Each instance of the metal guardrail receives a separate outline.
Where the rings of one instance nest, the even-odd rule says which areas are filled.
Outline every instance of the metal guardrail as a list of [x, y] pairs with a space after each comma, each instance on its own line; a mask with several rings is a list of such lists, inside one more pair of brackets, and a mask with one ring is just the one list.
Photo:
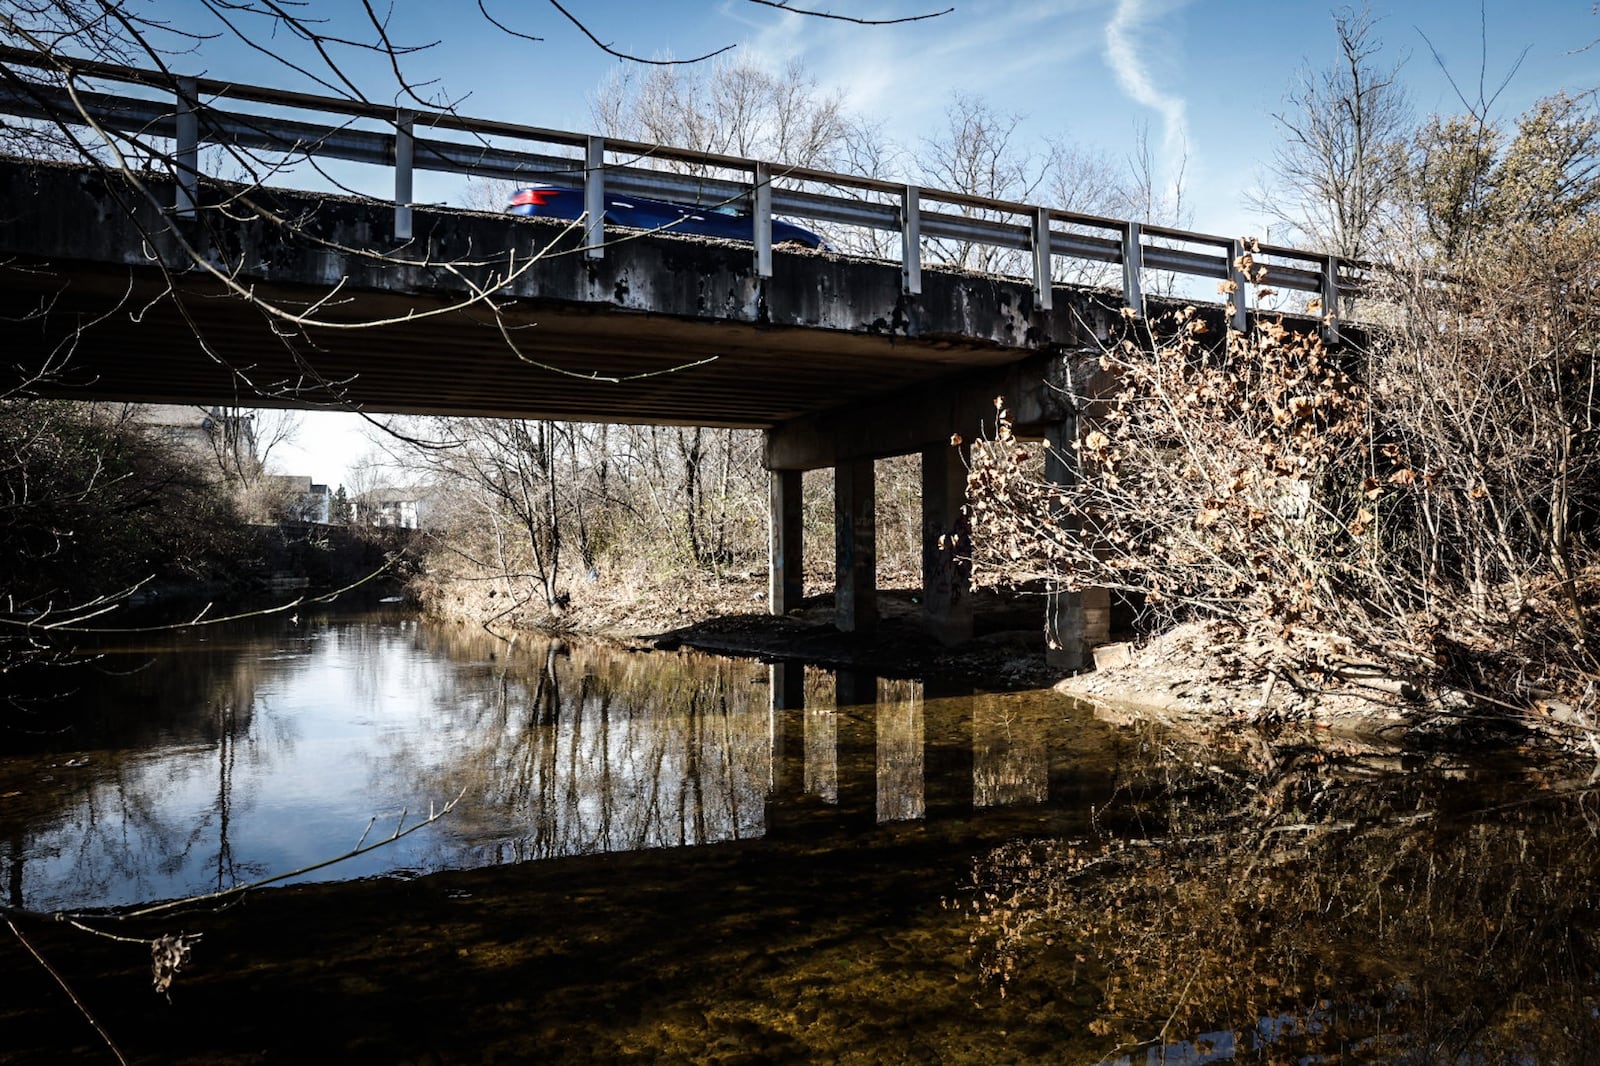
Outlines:
[[[395, 238], [412, 238], [413, 175], [420, 170], [584, 187], [585, 256], [604, 257], [603, 208], [608, 194], [632, 195], [702, 205], [735, 205], [753, 215], [754, 260], [759, 276], [771, 277], [773, 214], [805, 222], [859, 227], [899, 236], [904, 291], [921, 294], [924, 240], [950, 239], [1030, 255], [1036, 308], [1050, 310], [1056, 257], [1122, 267], [1122, 297], [1128, 306], [1143, 310], [1149, 271], [1235, 282], [1245, 292], [1239, 260], [1245, 249], [1238, 239], [876, 179], [606, 137], [226, 82], [104, 63], [38, 55], [23, 49], [0, 47], [0, 114], [70, 125], [96, 125], [136, 140], [171, 141], [169, 159], [176, 183], [175, 213], [193, 217], [199, 204], [200, 150], [205, 145], [393, 167]], [[1361, 283], [1367, 264], [1282, 246], [1259, 246], [1273, 288], [1316, 293], [1324, 309], [1338, 309], [1341, 295]], [[323, 118], [319, 121], [256, 114], [217, 107], [219, 99], [258, 104]], [[156, 90], [171, 97], [154, 99], [95, 91], [83, 82], [107, 82]], [[64, 76], [69, 88], [18, 76], [9, 66], [48, 70]], [[731, 178], [668, 171], [636, 164], [666, 162], [737, 175]], [[495, 147], [488, 138], [504, 138], [548, 149], [540, 151]], [[419, 130], [469, 134], [471, 142], [419, 135]], [[1246, 313], [1243, 298], [1234, 299], [1233, 324], [1242, 331]], [[986, 211], [1023, 220], [1011, 221], [960, 214], [961, 209]], [[377, 121], [379, 129], [358, 128], [357, 120]], [[549, 145], [581, 155], [547, 154]]]

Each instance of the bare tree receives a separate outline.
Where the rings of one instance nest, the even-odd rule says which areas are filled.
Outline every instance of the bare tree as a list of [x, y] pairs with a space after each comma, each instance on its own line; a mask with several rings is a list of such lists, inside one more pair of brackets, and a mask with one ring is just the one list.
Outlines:
[[1307, 70], [1286, 94], [1286, 109], [1275, 116], [1283, 135], [1270, 167], [1274, 185], [1253, 197], [1258, 207], [1326, 251], [1355, 259], [1367, 255], [1393, 201], [1403, 173], [1404, 148], [1410, 133], [1410, 109], [1399, 75], [1399, 64], [1379, 66], [1376, 21], [1369, 8], [1342, 8], [1333, 14], [1339, 56], [1337, 64], [1319, 71]]
[[[1046, 160], [1024, 146], [1019, 130], [1023, 118], [1020, 114], [997, 111], [986, 101], [969, 93], [952, 94], [941, 130], [923, 140], [919, 167], [926, 185], [990, 199], [1028, 203], [1044, 185], [1049, 168]], [[934, 256], [947, 264], [992, 273], [1016, 272], [1021, 254], [972, 240], [940, 238], [929, 242]], [[1006, 218], [1005, 211], [963, 203], [953, 210], [962, 216], [987, 220]], [[1057, 152], [1061, 162], [1073, 162], [1063, 150]]]
[[[591, 115], [598, 128], [617, 137], [829, 170], [843, 161], [845, 144], [854, 123], [839, 92], [826, 92], [797, 59], [776, 72], [747, 61], [720, 59], [708, 67], [620, 68], [602, 83], [591, 102]], [[679, 170], [683, 164], [662, 164]]]
[[1152, 224], [1186, 229], [1192, 222], [1192, 207], [1185, 198], [1188, 158], [1186, 153], [1170, 165], [1170, 173], [1164, 176], [1152, 143], [1148, 122], [1140, 122], [1136, 130], [1135, 147], [1127, 160], [1125, 181], [1116, 184], [1117, 195], [1110, 201], [1116, 208], [1108, 213]]
[[300, 415], [295, 411], [283, 409], [219, 406], [211, 409], [210, 416], [213, 427], [210, 438], [214, 456], [225, 480], [245, 488], [251, 487], [269, 468], [273, 453], [296, 439], [301, 425]]

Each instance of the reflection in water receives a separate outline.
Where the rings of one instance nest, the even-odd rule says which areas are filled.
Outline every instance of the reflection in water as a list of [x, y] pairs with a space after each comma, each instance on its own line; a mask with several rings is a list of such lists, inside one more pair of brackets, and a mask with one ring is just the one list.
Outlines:
[[[1506, 780], [1461, 764], [1402, 775], [1340, 776], [1319, 762], [1239, 770], [1218, 751], [1186, 752], [1176, 738], [1111, 727], [1059, 698], [689, 655], [641, 654], [543, 641], [515, 643], [383, 615], [246, 625], [177, 635], [163, 645], [104, 649], [52, 735], [0, 734], [0, 853], [9, 904], [45, 909], [172, 897], [286, 871], [349, 849], [374, 814], [382, 834], [403, 815], [467, 790], [451, 818], [320, 876], [347, 877], [652, 849], [655, 854], [566, 864], [544, 879], [587, 945], [610, 939], [611, 969], [673, 1001], [704, 993], [672, 1028], [644, 1009], [624, 1043], [676, 1032], [701, 1042], [711, 1018], [760, 1018], [736, 1037], [756, 1041], [785, 1027], [861, 1041], [873, 1061], [970, 1047], [973, 1062], [1579, 1062], [1600, 1059], [1600, 793], [1547, 772]], [[538, 938], [525, 945], [524, 976], [554, 972], [550, 1011], [628, 999], [547, 962], [568, 948]], [[646, 867], [681, 890], [670, 901], [616, 873]], [[667, 849], [758, 838], [759, 844], [688, 857]], [[619, 1014], [594, 1008], [592, 1039], [616, 1039]], [[504, 974], [496, 967], [475, 995], [497, 995]], [[697, 920], [663, 931], [686, 908]], [[866, 1018], [840, 1004], [871, 1001]]]
[[932, 809], [964, 815], [977, 805], [1042, 802], [1048, 778], [1046, 732], [1024, 739], [1041, 714], [1059, 719], [1064, 702], [1054, 699], [1028, 723], [1013, 699], [953, 692], [930, 699], [919, 682], [691, 655], [641, 655], [559, 642], [514, 643], [395, 615], [355, 619], [273, 620], [173, 635], [165, 644], [108, 647], [90, 669], [54, 743], [0, 760], [0, 832], [11, 901], [42, 909], [120, 904], [214, 890], [299, 868], [347, 851], [373, 816], [380, 832], [465, 789], [465, 799], [449, 820], [315, 877], [355, 877], [765, 837], [776, 823], [802, 827], [818, 803], [857, 827], [921, 819]]
[[1317, 1061], [1492, 1063], [1594, 1061], [1600, 1054], [1600, 943], [1596, 874], [1600, 872], [1600, 803], [1591, 787], [1559, 792], [1540, 779], [1486, 792], [1458, 772], [1423, 772], [1378, 780], [1343, 780], [1315, 765], [1229, 781], [1176, 756], [1144, 769], [1171, 787], [1147, 796], [1128, 794], [1112, 806], [1127, 822], [1091, 841], [1018, 840], [990, 852], [974, 866], [973, 955], [1001, 995], [1048, 995], [1068, 972], [1114, 1062]]
[[1036, 717], [1030, 721], [1017, 699], [994, 695], [975, 701], [973, 727], [976, 744], [975, 805], [982, 807], [1044, 802], [1049, 793], [1049, 766], [1047, 734]]
[[460, 692], [451, 709], [452, 728], [462, 739], [456, 757], [434, 772], [436, 790], [459, 780], [477, 800], [454, 828], [458, 839], [441, 841], [437, 864], [459, 866], [740, 839], [761, 834], [765, 794], [771, 777], [766, 687], [754, 684], [765, 668], [727, 661], [714, 663], [690, 657], [665, 659], [653, 673], [636, 658], [551, 644], [535, 657], [534, 669], [517, 657], [493, 669], [488, 684]]
[[924, 791], [924, 736], [921, 685], [912, 682], [884, 680], [879, 687], [876, 721], [877, 725], [877, 817], [880, 822], [916, 820], [924, 817], [926, 810]]
[[831, 685], [829, 692], [819, 695], [817, 704], [809, 706], [806, 711], [804, 731], [804, 791], [829, 803], [837, 803], [839, 798], [838, 735], [838, 712], [832, 705]]

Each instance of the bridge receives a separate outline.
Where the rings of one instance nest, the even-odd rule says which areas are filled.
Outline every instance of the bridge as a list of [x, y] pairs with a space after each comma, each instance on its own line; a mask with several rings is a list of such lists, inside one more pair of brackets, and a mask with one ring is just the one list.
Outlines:
[[[92, 164], [0, 159], [0, 305], [7, 355], [0, 390], [76, 398], [761, 428], [771, 480], [771, 610], [783, 614], [801, 599], [800, 476], [807, 469], [835, 470], [837, 625], [863, 631], [875, 625], [874, 459], [922, 454], [925, 621], [940, 639], [958, 641], [972, 632], [967, 567], [947, 545], [963, 530], [964, 464], [951, 432], [973, 433], [1006, 395], [1020, 433], [1067, 446], [1077, 431], [1071, 384], [1078, 357], [1093, 353], [1124, 306], [1144, 310], [1149, 292], [1242, 279], [1234, 239], [857, 176], [569, 132], [75, 60], [26, 79], [17, 70], [45, 66], [36, 54], [0, 48], [0, 112], [78, 138]], [[415, 203], [417, 175], [465, 175], [583, 187], [587, 212], [573, 223]], [[740, 209], [752, 218], [750, 243], [608, 228], [602, 220], [608, 194]], [[1316, 294], [1328, 308], [1361, 279], [1362, 266], [1286, 247], [1261, 248], [1274, 288]], [[1105, 612], [1089, 592], [1051, 611], [1053, 658], [1073, 669], [1104, 630]], [[814, 228], [853, 253], [773, 247], [774, 215]], [[996, 253], [1009, 274], [978, 273], [938, 259], [942, 252], [975, 246]], [[382, 193], [357, 192], [345, 171], [381, 177]], [[303, 192], [314, 168], [341, 192]], [[1226, 311], [1243, 328], [1244, 301]]]

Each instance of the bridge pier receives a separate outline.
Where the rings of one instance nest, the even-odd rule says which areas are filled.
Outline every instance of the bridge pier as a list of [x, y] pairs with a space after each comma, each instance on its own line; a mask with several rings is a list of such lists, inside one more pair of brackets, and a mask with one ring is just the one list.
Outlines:
[[835, 548], [836, 564], [835, 587], [836, 627], [845, 632], [872, 632], [876, 627], [878, 616], [876, 580], [875, 475], [873, 459], [856, 459], [835, 466]]
[[[835, 471], [836, 625], [845, 632], [869, 632], [877, 622], [875, 564], [873, 460], [898, 455], [921, 455], [923, 620], [931, 636], [948, 645], [970, 640], [974, 633], [968, 521], [964, 512], [969, 447], [950, 443], [952, 437], [992, 430], [996, 396], [1005, 398], [1020, 436], [1047, 438], [1051, 446], [1047, 477], [1060, 484], [1071, 484], [1077, 423], [1076, 407], [1062, 398], [1073, 393], [1064, 355], [1047, 354], [1005, 367], [897, 392], [857, 405], [792, 420], [766, 431], [766, 463], [772, 477], [772, 610], [781, 615], [798, 604], [802, 595], [799, 502], [800, 471], [832, 467]], [[1047, 603], [1046, 635], [1050, 663], [1068, 671], [1086, 668], [1092, 644], [1106, 640], [1106, 593], [1094, 589], [1084, 593], [1056, 592]]]
[[803, 473], [799, 470], [770, 470], [769, 573], [770, 584], [769, 607], [773, 615], [781, 616], [800, 606], [804, 594], [802, 481]]
[[[923, 614], [926, 627], [943, 644], [957, 644], [973, 637], [973, 621], [967, 520], [964, 511], [968, 448], [942, 445], [922, 450], [923, 537], [922, 552]], [[876, 597], [875, 477], [872, 459], [843, 462], [835, 467], [835, 584], [836, 626], [844, 632], [871, 632], [878, 620]], [[803, 571], [802, 470], [769, 470], [769, 606], [772, 614], [782, 616], [800, 605], [804, 595]]]

